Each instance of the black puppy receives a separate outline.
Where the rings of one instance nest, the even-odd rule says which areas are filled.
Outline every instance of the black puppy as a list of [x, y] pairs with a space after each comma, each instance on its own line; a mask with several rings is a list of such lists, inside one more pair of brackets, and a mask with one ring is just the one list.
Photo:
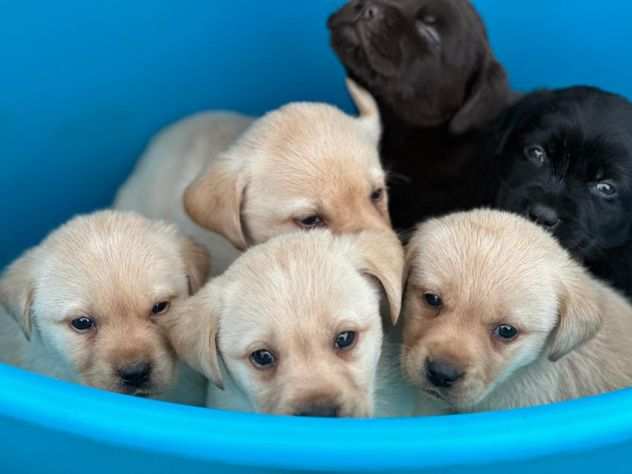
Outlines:
[[470, 2], [465, 0], [355, 0], [347, 4], [328, 19], [332, 46], [345, 67], [348, 75], [371, 92], [379, 103], [384, 129], [381, 145], [381, 153], [385, 168], [391, 172], [390, 193], [391, 214], [394, 226], [398, 229], [408, 228], [426, 217], [488, 204], [493, 197], [487, 192], [492, 188], [487, 182], [484, 169], [479, 160], [480, 131], [507, 106], [512, 96], [508, 87], [505, 72], [493, 56], [482, 21]]
[[524, 215], [548, 229], [580, 260], [596, 275], [632, 296], [632, 103], [621, 97], [590, 87], [574, 87], [560, 90], [542, 91], [525, 96], [502, 116], [492, 142], [500, 172], [501, 184], [497, 200], [497, 207]]

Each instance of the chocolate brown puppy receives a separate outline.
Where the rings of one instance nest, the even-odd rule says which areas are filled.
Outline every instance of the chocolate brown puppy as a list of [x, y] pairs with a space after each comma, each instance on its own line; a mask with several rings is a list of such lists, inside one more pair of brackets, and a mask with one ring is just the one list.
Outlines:
[[370, 91], [378, 101], [384, 128], [381, 143], [381, 153], [384, 165], [391, 173], [390, 188], [390, 210], [394, 226], [399, 229], [407, 228], [426, 217], [491, 203], [491, 192], [495, 187], [486, 174], [487, 165], [479, 158], [480, 132], [508, 105], [512, 97], [504, 70], [492, 53], [484, 25], [470, 2], [465, 0], [353, 0], [332, 15], [328, 21], [332, 46], [351, 77]]

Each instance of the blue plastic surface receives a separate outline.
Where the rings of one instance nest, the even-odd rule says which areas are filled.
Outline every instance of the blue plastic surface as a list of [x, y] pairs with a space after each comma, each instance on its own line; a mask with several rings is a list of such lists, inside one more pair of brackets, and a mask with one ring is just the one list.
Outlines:
[[[342, 79], [344, 73], [329, 49], [324, 20], [342, 1], [251, 0], [129, 1], [90, 2], [71, 0], [53, 2], [0, 0], [0, 217], [0, 268], [73, 214], [107, 206], [150, 136], [160, 127], [184, 115], [206, 108], [228, 108], [257, 114], [295, 99], [328, 100], [350, 109]], [[226, 413], [135, 399], [75, 386], [0, 366], [0, 473], [44, 472], [52, 474], [93, 473], [245, 473], [321, 471], [325, 472], [522, 473], [590, 472], [629, 473], [632, 450], [632, 393], [628, 391], [547, 407], [491, 414], [403, 420], [311, 420]], [[632, 96], [632, 3], [627, 1], [549, 0], [477, 0], [488, 26], [495, 50], [508, 69], [514, 86], [521, 89], [589, 83]]]

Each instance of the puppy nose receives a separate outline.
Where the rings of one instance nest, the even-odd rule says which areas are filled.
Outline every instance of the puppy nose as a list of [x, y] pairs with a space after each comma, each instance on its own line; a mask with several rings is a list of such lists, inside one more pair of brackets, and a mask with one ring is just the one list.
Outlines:
[[555, 228], [560, 223], [560, 219], [556, 211], [552, 208], [548, 206], [541, 204], [534, 204], [528, 211], [528, 216], [530, 220], [546, 228], [551, 230]]
[[314, 404], [310, 405], [307, 405], [300, 408], [294, 413], [294, 416], [309, 417], [338, 417], [340, 410], [340, 406], [336, 404]]
[[464, 371], [447, 362], [439, 360], [428, 360], [425, 367], [426, 373], [426, 378], [435, 386], [444, 388], [452, 386], [457, 381], [463, 377], [465, 373]]
[[151, 364], [145, 361], [139, 361], [118, 369], [118, 374], [124, 383], [129, 386], [135, 387], [139, 387], [145, 384], [149, 381], [151, 373]]

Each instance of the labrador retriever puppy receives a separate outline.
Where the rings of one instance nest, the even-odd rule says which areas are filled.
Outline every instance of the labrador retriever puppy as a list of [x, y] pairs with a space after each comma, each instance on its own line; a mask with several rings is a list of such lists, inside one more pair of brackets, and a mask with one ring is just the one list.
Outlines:
[[386, 295], [391, 320], [394, 325], [399, 316], [402, 290], [403, 252], [397, 236], [392, 232], [364, 232], [352, 235], [335, 236], [328, 230], [285, 234], [253, 247], [245, 253], [222, 275], [212, 280], [192, 298], [179, 304], [162, 320], [178, 354], [194, 368], [205, 374], [218, 388], [209, 388], [208, 406], [233, 410], [305, 416], [338, 417], [368, 417], [374, 413], [377, 372], [383, 338], [379, 284]]
[[503, 114], [491, 138], [490, 155], [494, 155], [500, 171], [501, 183], [496, 202], [498, 208], [522, 214], [548, 230], [578, 259], [600, 278], [609, 282], [632, 297], [632, 104], [625, 98], [591, 87], [572, 87], [567, 89], [538, 91], [525, 97]]
[[489, 204], [493, 198], [486, 174], [486, 163], [479, 159], [481, 132], [512, 99], [505, 72], [492, 53], [484, 25], [471, 3], [465, 0], [352, 0], [330, 17], [328, 22], [332, 47], [351, 78], [370, 92], [378, 102], [384, 129], [380, 145], [383, 163], [392, 178], [389, 183], [391, 218], [396, 229], [407, 229], [427, 217]]
[[204, 113], [177, 123], [159, 135], [149, 147], [134, 173], [118, 194], [115, 207], [134, 210], [150, 217], [171, 220], [183, 230], [208, 246], [214, 261], [213, 272], [219, 274], [247, 247], [283, 233], [304, 229], [326, 227], [337, 233], [356, 232], [365, 229], [390, 229], [384, 171], [381, 166], [377, 147], [381, 131], [379, 112], [373, 98], [349, 81], [349, 88], [360, 111], [360, 117], [354, 119], [331, 105], [315, 103], [296, 103], [285, 106], [258, 119], [225, 113]]
[[[102, 211], [93, 214], [76, 217], [50, 234], [41, 244], [29, 250], [8, 267], [0, 279], [0, 361], [57, 378], [120, 393], [191, 403], [203, 404], [205, 396], [205, 381], [191, 370], [177, 365], [177, 357], [157, 321], [169, 313], [171, 305], [195, 292], [205, 282], [209, 269], [209, 259], [205, 249], [180, 233], [173, 225], [152, 221], [133, 213]], [[180, 375], [182, 384], [175, 384]]]
[[474, 412], [532, 406], [610, 391], [632, 385], [632, 307], [618, 292], [592, 276], [569, 255], [547, 231], [520, 216], [500, 211], [479, 210], [451, 215], [422, 224], [411, 239], [407, 251], [408, 280], [402, 316], [404, 322], [402, 364], [406, 378], [418, 387], [418, 413]]

